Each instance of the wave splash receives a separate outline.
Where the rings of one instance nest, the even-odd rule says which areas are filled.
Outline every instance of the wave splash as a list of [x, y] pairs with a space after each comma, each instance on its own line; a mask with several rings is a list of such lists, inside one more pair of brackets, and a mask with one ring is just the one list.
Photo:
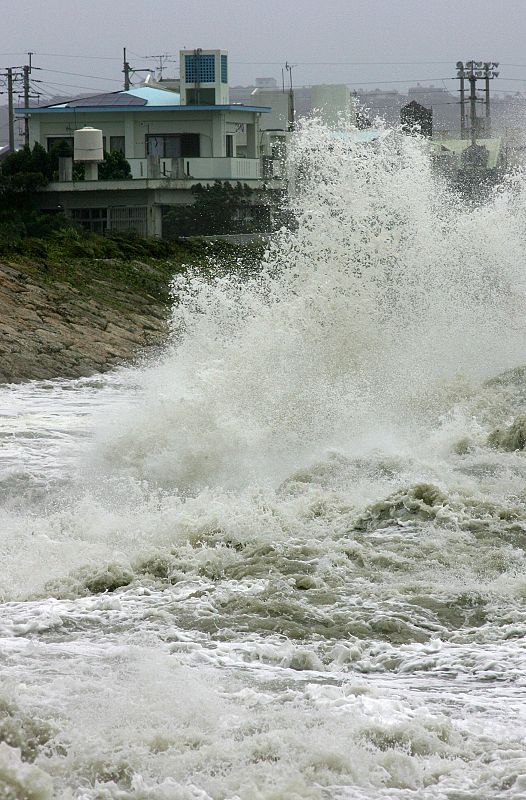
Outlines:
[[208, 281], [190, 273], [173, 287], [178, 299], [173, 312], [173, 343], [161, 361], [138, 375], [141, 402], [105, 426], [97, 446], [110, 472], [116, 468], [150, 483], [192, 494], [208, 485], [235, 489], [254, 483], [279, 484], [289, 473], [335, 447], [354, 453], [380, 446], [395, 451], [438, 420], [454, 396], [472, 384], [522, 362], [525, 327], [522, 306], [526, 287], [523, 263], [526, 192], [518, 178], [483, 207], [471, 209], [450, 194], [434, 173], [426, 143], [386, 129], [376, 145], [364, 145], [347, 136], [338, 136], [314, 122], [300, 132], [291, 151], [291, 169], [297, 190], [291, 202], [298, 228], [279, 232], [269, 244], [259, 274], [249, 279], [231, 275]]

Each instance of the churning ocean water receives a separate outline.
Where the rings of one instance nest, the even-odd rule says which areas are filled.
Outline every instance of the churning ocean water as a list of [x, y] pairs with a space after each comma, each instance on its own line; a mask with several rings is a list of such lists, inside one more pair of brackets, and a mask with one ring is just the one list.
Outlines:
[[234, 271], [212, 281], [189, 274], [174, 286], [173, 336], [164, 353], [143, 367], [83, 380], [30, 383], [0, 388], [0, 792], [2, 800], [444, 800], [497, 800], [526, 798], [526, 457], [522, 449], [526, 440], [526, 184], [518, 174], [481, 206], [472, 208], [450, 196], [433, 173], [425, 144], [388, 130], [374, 146], [363, 146], [311, 123], [293, 143], [297, 229], [276, 234], [257, 273], [241, 280]]

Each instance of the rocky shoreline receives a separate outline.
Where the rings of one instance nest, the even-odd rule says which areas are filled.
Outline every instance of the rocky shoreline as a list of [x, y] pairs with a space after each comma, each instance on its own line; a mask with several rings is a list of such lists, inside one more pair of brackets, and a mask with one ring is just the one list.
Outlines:
[[[134, 359], [146, 348], [163, 343], [168, 331], [168, 306], [160, 298], [116, 282], [96, 276], [79, 285], [47, 275], [46, 268], [12, 262], [0, 263], [0, 382], [14, 383], [32, 379], [75, 378], [106, 370]], [[147, 264], [138, 264], [134, 269], [155, 270]], [[168, 282], [163, 274], [158, 276], [166, 291]]]

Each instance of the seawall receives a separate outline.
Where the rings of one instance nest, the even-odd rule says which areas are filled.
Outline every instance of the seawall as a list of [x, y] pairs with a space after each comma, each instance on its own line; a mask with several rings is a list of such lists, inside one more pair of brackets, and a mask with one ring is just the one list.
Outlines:
[[[115, 262], [99, 263], [94, 271], [85, 263], [66, 270], [35, 263], [19, 263], [5, 260], [0, 265], [0, 382], [18, 382], [27, 380], [86, 376], [134, 359], [147, 347], [161, 344], [167, 335], [169, 306], [168, 288], [170, 276], [178, 269], [167, 265], [159, 268], [146, 263], [135, 262], [115, 269]], [[141, 285], [141, 271], [148, 279], [146, 288]], [[126, 281], [126, 273], [134, 279]]]

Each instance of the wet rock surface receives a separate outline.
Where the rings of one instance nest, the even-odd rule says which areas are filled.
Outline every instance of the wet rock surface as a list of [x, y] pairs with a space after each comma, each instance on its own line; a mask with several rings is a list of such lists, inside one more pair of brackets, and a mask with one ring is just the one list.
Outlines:
[[0, 382], [17, 382], [26, 380], [85, 376], [112, 368], [139, 355], [146, 347], [162, 343], [167, 333], [167, 307], [157, 298], [122, 286], [117, 289], [110, 280], [106, 284], [98, 279], [96, 297], [90, 297], [89, 287], [83, 291], [65, 282], [39, 279], [38, 273], [19, 264], [0, 263]]

